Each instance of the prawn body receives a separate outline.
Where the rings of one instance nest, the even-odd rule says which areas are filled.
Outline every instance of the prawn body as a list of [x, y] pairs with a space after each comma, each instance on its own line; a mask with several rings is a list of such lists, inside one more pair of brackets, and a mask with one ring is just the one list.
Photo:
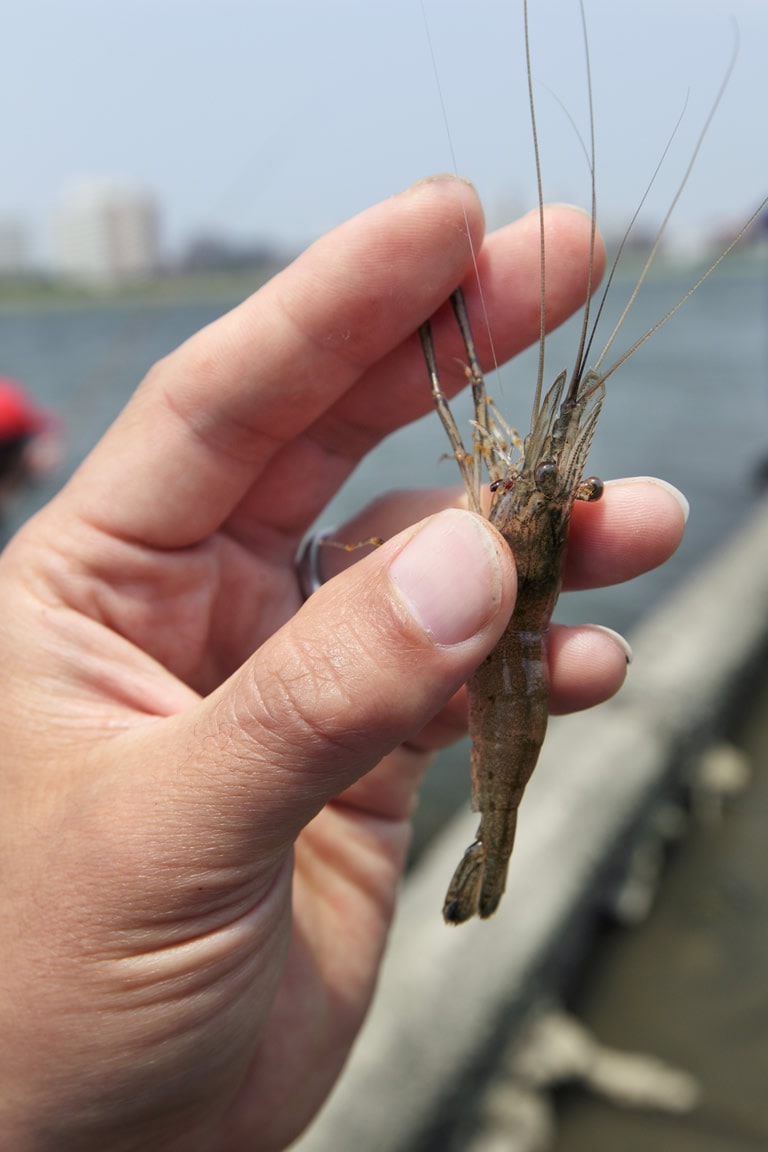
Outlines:
[[466, 483], [471, 504], [479, 512], [479, 464], [483, 458], [491, 478], [492, 502], [488, 518], [512, 550], [517, 567], [518, 591], [515, 609], [502, 637], [468, 681], [473, 808], [482, 814], [476, 837], [461, 859], [448, 889], [443, 910], [445, 921], [458, 924], [476, 915], [485, 918], [495, 913], [505, 888], [508, 863], [513, 849], [519, 803], [538, 759], [547, 727], [549, 690], [547, 652], [548, 627], [560, 592], [562, 563], [573, 501], [599, 499], [604, 485], [594, 477], [582, 482], [581, 478], [605, 391], [603, 379], [590, 372], [574, 381], [563, 401], [567, 373], [562, 372], [546, 395], [517, 461], [510, 462], [503, 429], [494, 417], [474, 351], [461, 291], [451, 297], [467, 347], [475, 404], [475, 452], [468, 456], [440, 386], [429, 324], [422, 327], [420, 333], [436, 403]]
[[549, 623], [560, 592], [562, 563], [573, 500], [598, 500], [603, 486], [595, 478], [582, 483], [582, 472], [604, 394], [604, 385], [555, 407], [566, 377], [563, 373], [548, 394], [536, 426], [527, 440], [518, 470], [495, 487], [489, 518], [513, 551], [518, 575], [518, 595], [514, 612], [499, 643], [473, 674], [468, 684], [473, 806], [483, 814], [475, 841], [466, 852], [449, 887], [443, 911], [447, 922], [462, 922], [476, 913], [485, 918], [494, 913], [504, 892], [508, 863], [514, 844], [518, 807], [539, 755], [547, 727], [549, 693], [547, 647]]

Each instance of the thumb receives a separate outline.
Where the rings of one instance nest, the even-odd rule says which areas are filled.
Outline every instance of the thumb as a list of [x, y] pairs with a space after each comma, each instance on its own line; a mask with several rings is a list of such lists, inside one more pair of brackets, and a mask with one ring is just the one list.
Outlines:
[[487, 521], [469, 512], [454, 510], [439, 513], [410, 528], [326, 584], [234, 676], [203, 704], [205, 718], [194, 725], [200, 788], [218, 790], [219, 812], [236, 805], [237, 817], [226, 834], [242, 838], [242, 849], [251, 860], [256, 842], [262, 850], [285, 849], [322, 806], [371, 769], [396, 746], [413, 737], [444, 706], [501, 635], [512, 610], [517, 585], [509, 548]]

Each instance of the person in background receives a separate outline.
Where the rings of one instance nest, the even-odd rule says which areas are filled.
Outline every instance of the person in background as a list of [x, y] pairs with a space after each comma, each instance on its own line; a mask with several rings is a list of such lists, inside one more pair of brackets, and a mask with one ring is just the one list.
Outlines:
[[9, 497], [23, 484], [48, 472], [58, 463], [59, 451], [57, 423], [53, 415], [36, 404], [18, 382], [8, 377], [0, 377], [0, 518]]

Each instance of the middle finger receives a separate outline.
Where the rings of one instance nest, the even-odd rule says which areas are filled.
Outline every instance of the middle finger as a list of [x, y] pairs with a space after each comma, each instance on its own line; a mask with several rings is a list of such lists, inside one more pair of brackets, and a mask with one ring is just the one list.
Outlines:
[[[595, 503], [578, 503], [574, 506], [563, 575], [563, 589], [572, 591], [611, 585], [631, 579], [657, 567], [672, 555], [682, 539], [687, 507], [682, 495], [668, 483], [652, 478], [636, 477], [607, 481], [602, 499]], [[468, 507], [463, 488], [452, 487], [435, 489], [397, 490], [379, 497], [354, 517], [332, 530], [332, 538], [338, 543], [354, 546], [373, 537], [388, 539], [417, 521], [449, 507]], [[353, 547], [348, 551], [333, 546], [320, 549], [320, 574], [324, 582], [361, 558], [366, 553]]]

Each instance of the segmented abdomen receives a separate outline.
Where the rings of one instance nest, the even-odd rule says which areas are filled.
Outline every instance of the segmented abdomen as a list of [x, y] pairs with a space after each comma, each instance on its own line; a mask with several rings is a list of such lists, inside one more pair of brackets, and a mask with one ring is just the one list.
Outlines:
[[472, 744], [473, 808], [483, 812], [516, 808], [536, 763], [546, 730], [548, 715], [548, 673], [546, 653], [546, 633], [516, 630], [514, 615], [507, 630], [495, 648], [469, 679], [469, 726]]

